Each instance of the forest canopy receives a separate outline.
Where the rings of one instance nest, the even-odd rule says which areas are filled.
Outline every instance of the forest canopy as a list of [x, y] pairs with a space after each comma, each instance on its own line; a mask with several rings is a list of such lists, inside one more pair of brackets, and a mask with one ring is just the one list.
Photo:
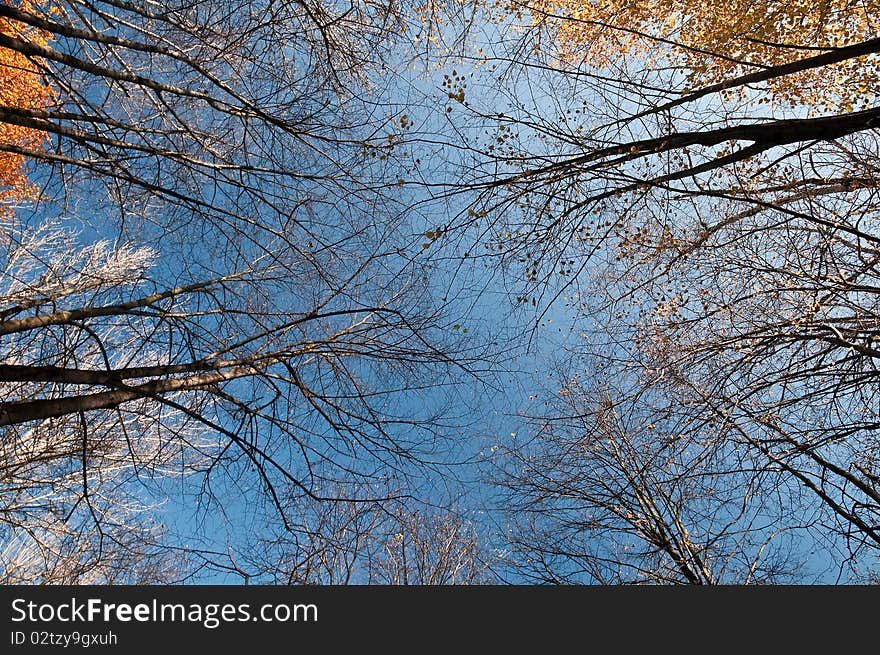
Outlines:
[[4, 0], [0, 7], [0, 579], [5, 583], [252, 581], [273, 583], [477, 584], [486, 582], [727, 584], [877, 581], [880, 574], [880, 394], [876, 388], [880, 333], [877, 3], [871, 1], [694, 3], [688, 0], [416, 3], [230, 0], [133, 4], [116, 0]]

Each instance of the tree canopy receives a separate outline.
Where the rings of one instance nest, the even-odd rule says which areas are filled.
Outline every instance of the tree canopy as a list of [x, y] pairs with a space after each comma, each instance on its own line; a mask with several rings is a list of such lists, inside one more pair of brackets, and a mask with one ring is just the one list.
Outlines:
[[[6, 0], [0, 6], [0, 183], [4, 214], [0, 234], [0, 433], [3, 437], [0, 530], [6, 581], [166, 581], [213, 573], [277, 582], [471, 583], [498, 580], [576, 583], [731, 583], [875, 580], [880, 552], [880, 450], [877, 389], [880, 171], [876, 2], [696, 3], [690, 0], [425, 4], [205, 0], [156, 6], [105, 0], [57, 0], [54, 4]], [[184, 547], [174, 517], [224, 515], [254, 522]], [[186, 489], [184, 506], [166, 511], [168, 483]]]
[[[28, 182], [24, 169], [25, 157], [22, 151], [40, 150], [48, 137], [44, 131], [30, 127], [12, 124], [3, 120], [0, 124], [0, 142], [5, 146], [0, 153], [0, 218], [5, 218], [11, 211], [10, 206], [17, 201], [32, 197], [35, 190]], [[0, 48], [0, 104], [30, 111], [47, 109], [54, 101], [55, 94], [52, 88], [45, 83], [36, 64], [19, 52], [5, 48]], [[46, 46], [51, 37], [49, 32], [0, 16], [0, 34], [12, 38], [26, 39], [36, 44]], [[44, 15], [52, 13], [52, 4], [25, 1], [20, 3], [20, 9], [33, 15]]]
[[[805, 55], [829, 53], [876, 38], [877, 2], [841, 0], [828, 2], [809, 0], [797, 2], [727, 2], [720, 6], [687, 0], [570, 2], [549, 1], [511, 5], [529, 11], [535, 23], [550, 32], [560, 61], [572, 64], [585, 61], [603, 69], [626, 65], [625, 60], [636, 60], [649, 67], [679, 66], [691, 88], [723, 83], [748, 72], [779, 67], [801, 60]], [[820, 109], [860, 109], [869, 107], [878, 81], [877, 56], [873, 53], [861, 57], [777, 77], [768, 84], [773, 95], [756, 100], [761, 103], [771, 101]]]

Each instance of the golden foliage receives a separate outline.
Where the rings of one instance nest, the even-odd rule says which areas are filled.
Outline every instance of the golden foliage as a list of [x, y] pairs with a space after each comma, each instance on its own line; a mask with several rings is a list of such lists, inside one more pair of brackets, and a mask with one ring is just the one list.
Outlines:
[[[43, 147], [46, 141], [46, 134], [42, 131], [0, 121], [0, 217], [10, 212], [12, 203], [33, 197], [36, 191], [26, 178], [24, 170], [25, 156], [16, 152], [9, 152], [10, 148], [38, 149]], [[42, 79], [38, 63], [16, 51], [0, 47], [0, 106], [30, 110], [43, 110], [55, 101], [55, 93]], [[43, 46], [47, 45], [51, 37], [49, 33], [32, 27], [18, 21], [0, 17], [0, 33]], [[47, 15], [53, 13], [53, 8], [42, 0], [0, 0], [5, 4], [34, 15]]]
[[[550, 26], [560, 61], [569, 63], [583, 61], [603, 68], [632, 56], [645, 60], [648, 66], [663, 61], [687, 69], [690, 87], [720, 82], [760, 67], [780, 65], [833, 48], [854, 44], [876, 37], [880, 23], [880, 0], [730, 0], [720, 3], [691, 0], [535, 0], [530, 6], [534, 22]], [[776, 79], [769, 83], [773, 100], [849, 111], [867, 106], [880, 82], [880, 58], [868, 56]]]

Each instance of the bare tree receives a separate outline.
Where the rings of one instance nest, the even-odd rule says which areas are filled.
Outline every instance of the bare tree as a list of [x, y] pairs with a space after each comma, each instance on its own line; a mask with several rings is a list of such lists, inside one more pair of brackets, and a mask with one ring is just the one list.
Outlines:
[[363, 496], [385, 496], [390, 499], [380, 502], [327, 502], [295, 503], [302, 509], [294, 529], [272, 538], [264, 538], [250, 548], [248, 577], [256, 580], [267, 579], [277, 584], [351, 584], [430, 585], [485, 584], [495, 579], [491, 571], [491, 558], [473, 523], [450, 508], [414, 508], [412, 500], [399, 494], [341, 490], [333, 494], [340, 497]]
[[393, 515], [394, 528], [381, 544], [381, 549], [370, 562], [370, 582], [380, 584], [415, 585], [481, 584], [492, 580], [487, 554], [481, 545], [474, 526], [451, 512], [434, 514], [417, 510], [403, 510]]
[[[160, 477], [172, 461], [204, 480], [197, 503], [211, 502], [219, 475], [265, 492], [286, 529], [292, 512], [277, 490], [292, 485], [309, 501], [325, 500], [319, 489], [403, 470], [442, 450], [444, 390], [474, 371], [489, 351], [450, 329], [419, 257], [421, 238], [404, 213], [408, 201], [397, 180], [395, 110], [377, 111], [372, 86], [388, 62], [386, 47], [406, 29], [398, 7], [389, 3], [262, 2], [141, 4], [64, 0], [43, 11], [10, 3], [0, 4], [0, 17], [41, 31], [42, 42], [27, 38], [28, 30], [0, 34], [0, 46], [28, 58], [54, 93], [55, 103], [41, 110], [17, 102], [0, 108], [0, 121], [48, 135], [49, 145], [0, 144], [31, 162], [30, 177], [44, 192], [31, 213], [21, 207], [4, 243], [7, 274], [0, 320], [2, 401], [0, 415], [10, 462], [43, 461], [43, 446], [28, 446], [43, 429], [59, 437], [57, 468], [71, 478], [65, 501], [79, 512], [94, 506], [91, 479], [118, 458], [121, 479], [107, 500], [122, 505], [144, 471]], [[87, 513], [76, 541], [84, 550], [67, 556], [45, 536], [70, 529], [63, 510], [43, 513], [40, 543], [66, 561], [93, 558], [76, 580], [102, 575], [108, 547], [94, 549], [107, 521], [134, 524], [96, 509]], [[77, 239], [46, 223], [59, 216], [85, 234]], [[53, 473], [43, 472], [37, 488], [50, 484]]]
[[148, 250], [99, 242], [82, 248], [71, 232], [49, 224], [35, 230], [11, 224], [7, 229], [1, 327], [4, 355], [0, 373], [5, 395], [1, 414], [9, 489], [25, 495], [8, 506], [9, 524], [25, 526], [36, 509], [28, 497], [49, 486], [48, 508], [57, 505], [53, 494], [61, 494], [60, 509], [41, 509], [43, 529], [65, 531], [71, 527], [72, 506], [78, 508], [98, 539], [108, 522], [129, 527], [134, 520], [112, 519], [109, 511], [95, 511], [89, 499], [101, 497], [89, 480], [93, 474], [118, 492], [106, 502], [128, 506], [126, 485], [113, 476], [129, 477], [202, 473], [207, 480], [239, 462], [253, 469], [287, 526], [287, 513], [274, 488], [291, 484], [316, 501], [329, 480], [401, 468], [405, 462], [417, 462], [423, 449], [437, 449], [442, 425], [434, 420], [431, 407], [421, 419], [406, 408], [397, 416], [392, 403], [395, 397], [430, 386], [430, 368], [463, 365], [452, 352], [428, 344], [425, 336], [438, 329], [430, 312], [404, 314], [394, 303], [419, 308], [419, 301], [402, 299], [417, 288], [399, 287], [372, 306], [334, 307], [334, 293], [308, 311], [292, 312], [274, 305], [268, 295], [276, 272], [257, 263], [240, 273], [171, 289], [158, 288], [147, 272], [155, 254]]
[[[526, 26], [477, 64], [496, 73], [464, 87], [462, 70], [447, 80], [453, 113], [462, 124], [460, 147], [471, 162], [467, 177], [448, 194], [470, 194], [471, 203], [446, 227], [481, 257], [498, 256], [513, 276], [517, 299], [540, 307], [566, 300], [583, 335], [546, 411], [534, 411], [532, 451], [521, 443], [506, 449], [512, 463], [507, 479], [517, 516], [514, 542], [527, 571], [543, 580], [742, 582], [782, 580], [811, 571], [828, 579], [867, 579], [876, 568], [880, 511], [874, 341], [876, 314], [878, 110], [871, 97], [829, 99], [828, 106], [780, 108], [776, 89], [805, 72], [872, 69], [879, 45], [876, 39], [797, 51], [778, 64], [736, 62], [735, 73], [717, 83], [691, 88], [686, 71], [674, 67], [681, 42], [658, 39], [654, 65], [608, 52], [604, 62], [554, 57], [553, 25], [582, 20], [568, 15], [531, 15], [523, 5]], [[692, 50], [711, 64], [730, 53]], [[488, 100], [472, 88], [479, 83], [496, 90]], [[630, 27], [611, 23], [594, 29], [627, 31]]]
[[98, 242], [83, 246], [72, 231], [51, 223], [29, 230], [12, 221], [4, 221], [0, 234], [3, 244], [0, 301], [5, 325], [23, 327], [4, 331], [0, 386], [3, 395], [0, 483], [0, 527], [2, 578], [5, 583], [171, 582], [184, 574], [183, 567], [163, 549], [163, 529], [156, 511], [159, 500], [150, 488], [153, 477], [178, 477], [204, 468], [219, 453], [218, 445], [186, 415], [192, 406], [183, 391], [169, 394], [171, 405], [160, 412], [151, 411], [149, 395], [133, 394], [130, 403], [93, 402], [96, 397], [69, 391], [91, 383], [88, 377], [102, 374], [109, 389], [113, 367], [131, 368], [151, 359], [152, 352], [141, 347], [143, 324], [138, 318], [107, 315], [100, 321], [88, 321], [88, 316], [38, 324], [66, 303], [87, 305], [140, 286], [155, 254], [148, 249]]
[[827, 574], [828, 559], [816, 555], [816, 549], [844, 557], [841, 547], [824, 534], [823, 514], [801, 491], [796, 480], [720, 430], [694, 430], [693, 420], [667, 389], [631, 389], [584, 387], [570, 380], [563, 395], [532, 425], [537, 432], [530, 442], [512, 442], [503, 453], [504, 474], [499, 483], [506, 488], [510, 515], [507, 535], [511, 550], [508, 556], [513, 572], [539, 583], [662, 584], [740, 584], [800, 582]]

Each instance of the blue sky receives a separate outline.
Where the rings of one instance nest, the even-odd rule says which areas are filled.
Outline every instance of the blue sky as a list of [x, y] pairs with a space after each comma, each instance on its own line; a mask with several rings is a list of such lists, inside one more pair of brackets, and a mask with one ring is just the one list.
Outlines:
[[[364, 449], [332, 456], [338, 464], [369, 472], [382, 484], [402, 490], [426, 507], [448, 505], [475, 522], [489, 550], [505, 548], [500, 538], [509, 520], [498, 490], [491, 485], [499, 446], [530, 435], [529, 417], [543, 413], [548, 397], [557, 392], [565, 356], [604, 327], [577, 320], [570, 296], [591, 291], [586, 281], [593, 268], [586, 264], [588, 246], [574, 244], [564, 257], [568, 270], [583, 268], [580, 279], [554, 274], [558, 261], [545, 262], [538, 282], [527, 280], [522, 252], [507, 247], [517, 239], [506, 234], [511, 225], [530, 231], [529, 216], [508, 203], [494, 219], [473, 214], [474, 208], [492, 207], [504, 192], [483, 189], [476, 193], [469, 185], [533, 165], [522, 160], [493, 169], [492, 154], [505, 138], [499, 126], [518, 132], [508, 140], [543, 163], [578, 151], [582, 144], [564, 141], [565, 132], [595, 127], [591, 110], [602, 113], [602, 101], [575, 77], [568, 79], [540, 69], [504, 74], [505, 43], [499, 40], [506, 26], [477, 23], [464, 50], [423, 62], [403, 45], [372, 77], [369, 90], [351, 94], [342, 113], [356, 124], [345, 135], [365, 144], [361, 154], [340, 147], [347, 169], [359, 182], [374, 177], [384, 186], [381, 206], [371, 205], [367, 189], [333, 185], [332, 180], [305, 180], [295, 183], [295, 193], [315, 200], [310, 208], [295, 206], [297, 198], [280, 198], [278, 211], [251, 199], [262, 221], [289, 237], [342, 245], [315, 247], [337, 279], [356, 269], [366, 248], [383, 253], [358, 279], [357, 290], [337, 303], [362, 302], [381, 296], [406, 276], [417, 276], [417, 300], [438, 313], [429, 336], [465, 354], [485, 354], [472, 375], [453, 366], [431, 368], [418, 384], [399, 371], [361, 364], [355, 367], [365, 381], [378, 387], [399, 385], [399, 392], [376, 401], [376, 411], [412, 420], [439, 415], [441, 420], [422, 427], [398, 425], [393, 436], [413, 445], [421, 461], [367, 454]], [[284, 244], [260, 234], [246, 234], [237, 256], [226, 257], [221, 229], [188, 220], [182, 211], [172, 232], [163, 223], [173, 207], [144, 195], [156, 222], [125, 217], [143, 206], [116, 205], [100, 182], [81, 177], [80, 184], [63, 189], [59, 179], [35, 164], [32, 175], [54, 200], [42, 203], [33, 219], [59, 218], [78, 228], [85, 243], [99, 238], [159, 245], [160, 254], [153, 272], [155, 286], [178, 284], [194, 276], [228, 271], [224, 268], [265, 254], [281, 256]], [[165, 503], [159, 513], [177, 543], [216, 551], [216, 561], [238, 561], [255, 536], [277, 529], [277, 515], [248, 464], [236, 462], [211, 477], [212, 502], [197, 506], [205, 481], [201, 476], [152, 482], [144, 493]], [[300, 280], [279, 283], [266, 293], [270, 300], [303, 311], [329, 292], [317, 274], [304, 273]], [[204, 180], [194, 182], [193, 193], [220, 207], [234, 206], [241, 198], [234, 183], [214, 185]], [[305, 148], [284, 153], [285, 160], [305, 172], [333, 172], [331, 160]], [[305, 470], [298, 451], [291, 443], [274, 441], [269, 447], [298, 474]], [[239, 574], [221, 568], [206, 568], [197, 579], [210, 582], [242, 582]], [[300, 411], [303, 430], [333, 437], [314, 415]], [[818, 571], [824, 570], [823, 552], [819, 547], [806, 559]], [[540, 118], [544, 130], [516, 127], [518, 120]], [[253, 148], [262, 147], [261, 136], [235, 134]], [[560, 139], [545, 138], [559, 116]], [[259, 192], [275, 192], [269, 175]], [[100, 105], [103, 101], [96, 86], [89, 99]], [[328, 443], [316, 446], [317, 455], [331, 453]], [[623, 106], [632, 108], [634, 99], [623, 98]], [[452, 40], [454, 24], [443, 37]], [[354, 231], [359, 237], [343, 242]]]

